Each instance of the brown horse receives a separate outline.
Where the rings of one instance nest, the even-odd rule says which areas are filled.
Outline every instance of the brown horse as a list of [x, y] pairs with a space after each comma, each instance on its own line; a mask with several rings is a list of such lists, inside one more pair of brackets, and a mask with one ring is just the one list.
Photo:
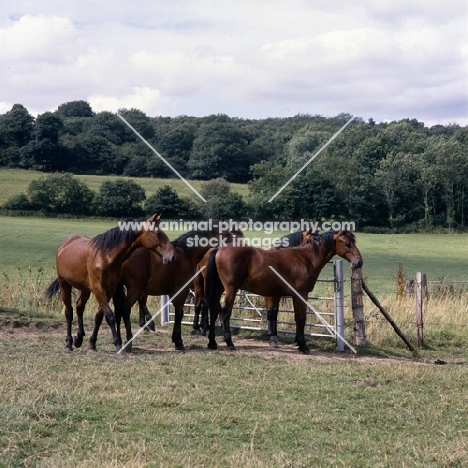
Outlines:
[[90, 350], [95, 351], [98, 331], [104, 315], [112, 332], [113, 340], [117, 353], [122, 349], [122, 343], [117, 333], [115, 316], [108, 303], [114, 293], [121, 276], [122, 265], [136, 248], [145, 247], [144, 251], [153, 252], [167, 264], [174, 262], [176, 253], [168, 237], [159, 227], [160, 214], [155, 214], [145, 221], [136, 221], [132, 229], [127, 230], [116, 227], [92, 238], [74, 235], [64, 240], [58, 247], [56, 262], [57, 273], [58, 277], [49, 286], [45, 294], [49, 298], [60, 291], [65, 308], [65, 313], [67, 324], [66, 351], [72, 351], [72, 332], [73, 310], [71, 296], [72, 288], [78, 289], [81, 293], [76, 304], [76, 311], [78, 318], [78, 331], [74, 341], [75, 348], [81, 347], [84, 335], [83, 316], [85, 306], [92, 292], [100, 306], [95, 317], [95, 327], [90, 340]]
[[[196, 334], [208, 334], [209, 330], [208, 311], [208, 306], [205, 294], [205, 281], [206, 271], [196, 277], [194, 283], [194, 319], [192, 327]], [[280, 240], [277, 247], [266, 248], [265, 250], [280, 250], [281, 248], [296, 247], [312, 238], [314, 234], [311, 227], [309, 230], [299, 231], [284, 235]], [[210, 251], [208, 251], [199, 264], [199, 269], [207, 266]], [[243, 237], [242, 232], [238, 231], [233, 235], [233, 238]], [[270, 298], [265, 298], [268, 304]], [[201, 324], [199, 323], [200, 319], [201, 314]], [[239, 241], [238, 243], [242, 245]]]
[[[170, 299], [177, 294], [172, 301], [175, 308], [175, 318], [172, 336], [172, 340], [177, 350], [185, 350], [181, 333], [181, 324], [184, 314], [183, 307], [191, 285], [189, 281], [196, 273], [198, 264], [208, 250], [214, 246], [222, 244], [233, 235], [228, 231], [219, 234], [219, 228], [216, 222], [209, 230], [193, 230], [178, 237], [173, 243], [176, 253], [176, 259], [174, 263], [163, 267], [160, 258], [144, 249], [137, 249], [122, 266], [122, 279], [117, 288], [113, 300], [118, 324], [122, 316], [126, 328], [127, 342], [126, 348], [130, 348], [133, 335], [131, 330], [130, 315], [131, 309], [138, 299], [140, 306], [140, 310], [151, 317], [146, 307], [147, 296], [169, 295]], [[123, 291], [123, 285], [127, 291], [126, 297]], [[118, 333], [120, 335], [120, 329], [118, 325]]]
[[[305, 341], [304, 331], [306, 320], [306, 303], [308, 294], [313, 289], [321, 271], [326, 264], [334, 255], [338, 255], [350, 262], [353, 268], [361, 267], [363, 262], [361, 255], [355, 244], [355, 236], [347, 231], [325, 233], [315, 237], [303, 245], [289, 249], [273, 250], [268, 251], [249, 247], [225, 247], [213, 250], [209, 257], [206, 276], [207, 292], [210, 314], [209, 349], [216, 349], [215, 332], [215, 321], [219, 314], [224, 330], [224, 338], [228, 348], [234, 350], [230, 329], [230, 317], [237, 290], [242, 289], [272, 299], [272, 304], [277, 306], [282, 296], [292, 296], [296, 325], [296, 340], [300, 351], [306, 354], [311, 353]], [[223, 304], [220, 308], [220, 299], [224, 289], [225, 295]]]

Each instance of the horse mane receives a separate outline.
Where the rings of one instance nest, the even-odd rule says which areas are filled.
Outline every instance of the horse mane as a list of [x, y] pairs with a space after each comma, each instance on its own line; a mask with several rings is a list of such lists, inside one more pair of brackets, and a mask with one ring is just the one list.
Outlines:
[[192, 230], [180, 235], [172, 243], [174, 247], [178, 247], [182, 249], [186, 253], [190, 253], [190, 248], [187, 244], [188, 240], [196, 236], [204, 238], [208, 237], [208, 233], [210, 231], [198, 229], [194, 229]]
[[239, 237], [244, 238], [244, 234], [243, 234], [242, 230], [238, 229], [232, 229], [229, 231], [232, 236], [236, 236]]
[[[283, 236], [282, 235], [281, 240], [286, 240], [287, 238], [288, 242], [287, 247], [292, 247], [299, 246], [302, 242], [302, 232], [304, 231], [298, 231]], [[285, 247], [282, 241], [281, 243], [277, 248], [278, 250]]]
[[[334, 244], [334, 235], [340, 231], [328, 231], [322, 234], [314, 236], [312, 239], [308, 239], [307, 242], [311, 244], [315, 252], [319, 246], [323, 246], [327, 249], [331, 249]], [[354, 244], [356, 243], [356, 238], [354, 234], [350, 231], [345, 230], [341, 232], [345, 236]]]
[[92, 238], [90, 243], [91, 247], [97, 250], [109, 251], [115, 248], [121, 244], [121, 243], [128, 244], [132, 243], [137, 237], [140, 233], [138, 231], [130, 229], [122, 229], [118, 226], [108, 230], [101, 234], [99, 234]]

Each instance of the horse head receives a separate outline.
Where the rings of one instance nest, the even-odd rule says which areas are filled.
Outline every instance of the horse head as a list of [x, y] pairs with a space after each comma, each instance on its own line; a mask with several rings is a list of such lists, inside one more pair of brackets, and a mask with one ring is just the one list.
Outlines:
[[170, 240], [163, 230], [159, 228], [161, 214], [155, 213], [142, 224], [143, 228], [141, 236], [141, 245], [151, 250], [161, 257], [164, 264], [169, 264], [175, 262], [175, 255], [176, 251]]
[[352, 268], [360, 268], [363, 264], [363, 260], [360, 252], [356, 245], [356, 240], [354, 235], [349, 231], [345, 231], [341, 230], [334, 234], [334, 239], [336, 251], [336, 254], [340, 256], [350, 262]]
[[303, 243], [313, 239], [314, 236], [318, 235], [319, 231], [318, 229], [314, 231], [311, 226], [308, 230], [302, 231], [301, 243]]

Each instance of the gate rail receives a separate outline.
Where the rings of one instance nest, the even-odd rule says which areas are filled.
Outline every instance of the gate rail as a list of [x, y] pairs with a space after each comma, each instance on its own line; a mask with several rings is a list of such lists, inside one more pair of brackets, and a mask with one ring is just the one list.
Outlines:
[[[343, 260], [339, 259], [328, 263], [333, 265], [333, 279], [318, 279], [317, 282], [334, 284], [334, 292], [332, 297], [308, 296], [308, 302], [310, 307], [307, 313], [307, 318], [318, 314], [330, 325], [326, 326], [322, 323], [313, 323], [307, 319], [305, 335], [310, 336], [326, 337], [336, 339], [337, 351], [344, 351], [345, 341], [341, 338], [344, 334], [344, 292], [343, 269]], [[237, 295], [231, 318], [231, 328], [255, 331], [267, 332], [267, 328], [261, 325], [266, 323], [266, 309], [255, 305], [253, 299], [261, 297], [244, 291], [239, 291]], [[174, 309], [170, 303], [169, 296], [161, 296], [161, 326], [174, 322]], [[317, 301], [333, 301], [333, 312], [321, 312], [316, 310], [310, 302]], [[289, 334], [296, 334], [294, 329], [281, 328], [281, 326], [295, 326], [295, 321], [278, 320], [278, 333]], [[234, 310], [256, 312], [258, 316], [254, 318], [238, 317], [234, 316]], [[194, 313], [184, 313], [182, 324], [192, 325]], [[278, 313], [295, 313], [292, 309], [281, 308]], [[195, 308], [193, 303], [188, 302], [184, 304], [184, 308]], [[242, 299], [249, 304], [243, 305], [238, 304]], [[192, 318], [192, 322], [184, 318]], [[220, 326], [218, 320], [216, 326]]]

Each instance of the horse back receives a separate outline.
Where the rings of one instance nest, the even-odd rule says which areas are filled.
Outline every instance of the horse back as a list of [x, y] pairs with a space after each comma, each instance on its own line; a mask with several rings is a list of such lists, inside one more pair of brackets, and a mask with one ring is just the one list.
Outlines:
[[216, 263], [220, 278], [225, 288], [228, 286], [249, 291], [264, 296], [274, 296], [291, 295], [291, 290], [286, 282], [301, 290], [307, 287], [309, 273], [303, 257], [304, 252], [295, 249], [265, 250], [252, 247], [227, 247], [219, 249], [216, 258]]
[[88, 267], [88, 257], [91, 251], [90, 246], [90, 238], [76, 235], [67, 238], [60, 243], [57, 251], [56, 262], [57, 273], [58, 277], [67, 281], [70, 285], [79, 289], [89, 288]]

